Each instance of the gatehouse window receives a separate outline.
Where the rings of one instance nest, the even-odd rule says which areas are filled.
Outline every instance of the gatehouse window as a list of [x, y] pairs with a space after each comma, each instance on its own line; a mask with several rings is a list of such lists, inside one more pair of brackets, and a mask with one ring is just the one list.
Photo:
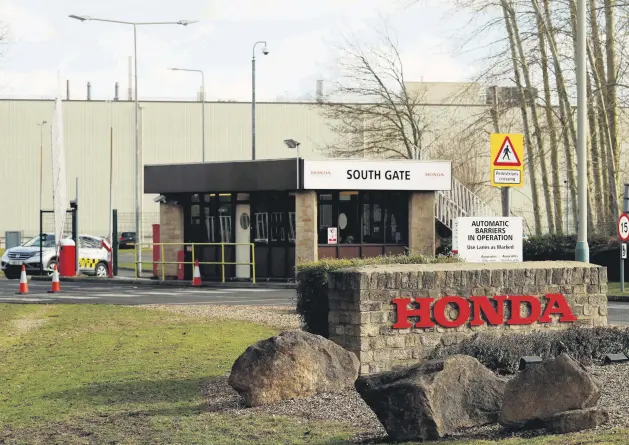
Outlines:
[[333, 192], [328, 191], [318, 193], [318, 244], [327, 245], [329, 227], [337, 227], [338, 244], [378, 244], [382, 245], [397, 244], [406, 245], [408, 241], [408, 192], [358, 191], [345, 191]]

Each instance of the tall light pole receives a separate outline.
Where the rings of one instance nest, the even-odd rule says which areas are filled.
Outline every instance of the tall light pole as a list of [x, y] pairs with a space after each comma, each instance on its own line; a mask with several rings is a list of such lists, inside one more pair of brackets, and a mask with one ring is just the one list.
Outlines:
[[297, 180], [297, 184], [296, 188], [298, 192], [300, 189], [300, 151], [299, 149], [300, 143], [292, 139], [286, 139], [288, 140], [284, 140], [284, 142], [288, 148], [297, 150], [296, 151], [296, 166]]
[[577, 242], [575, 252], [575, 260], [583, 262], [589, 262], [589, 247], [587, 237], [587, 193], [586, 120], [587, 105], [586, 100], [586, 35], [586, 4], [585, 0], [578, 0], [577, 9], [577, 52], [576, 56], [577, 94], [577, 150], [578, 184], [578, 207]]
[[134, 77], [135, 99], [135, 188], [135, 221], [137, 241], [136, 244], [136, 270], [135, 274], [136, 278], [140, 276], [141, 272], [141, 248], [142, 238], [140, 216], [140, 190], [141, 186], [140, 182], [140, 170], [141, 166], [140, 159], [139, 136], [138, 103], [138, 87], [137, 64], [137, 26], [160, 25], [179, 25], [186, 26], [197, 21], [180, 20], [175, 22], [132, 22], [95, 18], [89, 16], [69, 15], [69, 17], [80, 21], [96, 21], [120, 24], [133, 26], [134, 38]]
[[205, 148], [206, 144], [205, 129], [205, 91], [204, 72], [201, 70], [192, 69], [176, 68], [169, 68], [174, 71], [179, 71], [196, 72], [201, 74], [202, 84], [202, 102], [201, 100], [202, 106], [202, 162], [205, 162], [205, 152], [206, 152]]
[[43, 121], [37, 125], [40, 127], [40, 170], [39, 199], [39, 205], [40, 215], [43, 208], [43, 127], [48, 121]]
[[269, 52], [266, 41], [259, 41], [254, 44], [253, 48], [252, 65], [252, 160], [256, 160], [256, 126], [255, 122], [256, 114], [255, 109], [256, 101], [255, 88], [256, 90], [255, 71], [255, 51], [258, 44], [263, 44], [262, 53], [268, 56]]

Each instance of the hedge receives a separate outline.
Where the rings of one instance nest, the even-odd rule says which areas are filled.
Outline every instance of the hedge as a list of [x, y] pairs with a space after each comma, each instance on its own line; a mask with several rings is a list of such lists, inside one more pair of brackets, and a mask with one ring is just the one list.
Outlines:
[[[544, 261], [548, 260], [559, 261], [565, 261], [574, 260], [576, 244], [576, 235], [544, 235], [526, 239], [523, 244], [523, 255], [524, 261]], [[588, 243], [591, 257], [596, 257], [614, 248], [618, 248], [618, 242], [616, 239], [604, 236], [593, 236], [588, 238]]]
[[380, 257], [345, 259], [323, 259], [318, 261], [301, 263], [296, 266], [297, 294], [297, 311], [301, 320], [302, 330], [328, 338], [329, 334], [328, 325], [328, 314], [329, 310], [328, 293], [329, 273], [340, 269], [381, 264], [422, 264], [459, 262], [457, 257], [440, 255], [436, 257], [431, 257], [420, 255], [389, 255]]
[[629, 330], [621, 327], [608, 327], [576, 328], [558, 331], [534, 332], [520, 334], [510, 333], [501, 335], [486, 333], [476, 334], [456, 344], [448, 346], [439, 346], [433, 350], [429, 358], [434, 359], [458, 354], [467, 355], [474, 357], [487, 367], [502, 374], [511, 374], [517, 372], [520, 358], [524, 356], [539, 356], [546, 360], [565, 352], [583, 364], [588, 365], [602, 361], [605, 355], [609, 353], [626, 353], [629, 349]]
[[[548, 234], [529, 238], [523, 241], [523, 261], [571, 261], [575, 259], [576, 235], [552, 235]], [[590, 262], [607, 268], [608, 280], [614, 282], [620, 280], [620, 248], [618, 238], [596, 235], [588, 238], [590, 254]], [[442, 238], [441, 247], [437, 250], [437, 254], [450, 254], [451, 244], [451, 238]], [[625, 276], [629, 276], [629, 261], [625, 261]]]

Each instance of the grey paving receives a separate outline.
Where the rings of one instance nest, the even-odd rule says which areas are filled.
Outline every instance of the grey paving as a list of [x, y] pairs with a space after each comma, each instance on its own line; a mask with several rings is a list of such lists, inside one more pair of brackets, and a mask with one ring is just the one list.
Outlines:
[[57, 294], [49, 294], [51, 282], [29, 282], [29, 293], [25, 295], [16, 295], [19, 288], [19, 280], [0, 280], [0, 303], [97, 304], [139, 305], [148, 304], [202, 304], [280, 306], [295, 306], [295, 291], [291, 289], [265, 289], [247, 288], [243, 289], [191, 288], [161, 288], [157, 286], [140, 286], [78, 282], [74, 283], [61, 282], [62, 292]]

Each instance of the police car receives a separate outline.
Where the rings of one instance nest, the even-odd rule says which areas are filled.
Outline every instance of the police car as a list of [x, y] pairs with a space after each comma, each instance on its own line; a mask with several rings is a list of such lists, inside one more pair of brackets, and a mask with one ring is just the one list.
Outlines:
[[[18, 247], [11, 248], [6, 250], [0, 261], [0, 268], [8, 279], [19, 279], [23, 264], [28, 275], [40, 275], [40, 264], [44, 265], [43, 271], [45, 275], [51, 275], [58, 260], [56, 249], [55, 234], [45, 233], [40, 236], [35, 237]], [[103, 238], [89, 235], [79, 235], [79, 273], [101, 277], [108, 277], [109, 252], [104, 245], [108, 245]], [[66, 233], [63, 238], [71, 238]], [[40, 249], [42, 257], [40, 259]]]

